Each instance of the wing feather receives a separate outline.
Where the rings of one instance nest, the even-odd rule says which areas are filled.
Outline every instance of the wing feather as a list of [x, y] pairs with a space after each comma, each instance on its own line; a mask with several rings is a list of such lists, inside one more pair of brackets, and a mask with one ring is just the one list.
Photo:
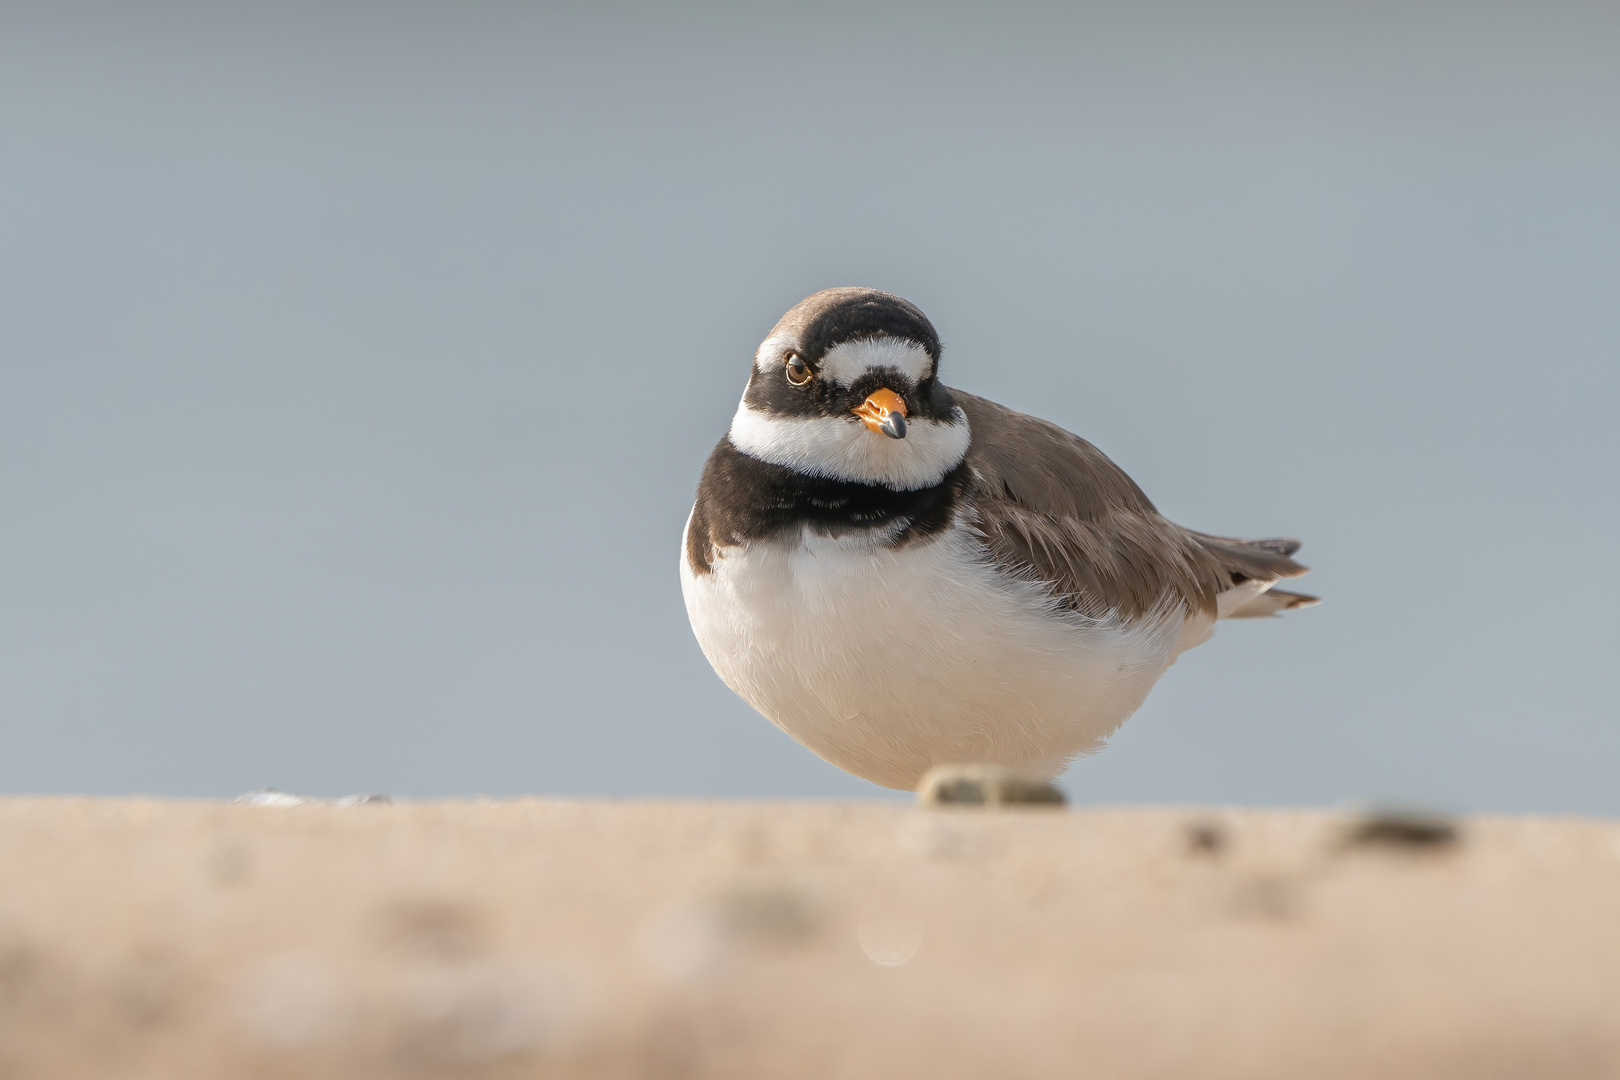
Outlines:
[[1189, 612], [1217, 613], [1216, 597], [1234, 587], [1256, 581], [1264, 585], [1307, 572], [1290, 557], [1300, 543], [1290, 539], [1237, 540], [1194, 532], [1166, 520], [1131, 479], [1092, 444], [1052, 424], [962, 392], [951, 391], [968, 416], [974, 437], [967, 461], [972, 478], [970, 492], [980, 532], [992, 559], [1010, 572], [1042, 582], [1063, 606], [1097, 618], [1112, 612], [1127, 617], [1145, 615], [1175, 603]]

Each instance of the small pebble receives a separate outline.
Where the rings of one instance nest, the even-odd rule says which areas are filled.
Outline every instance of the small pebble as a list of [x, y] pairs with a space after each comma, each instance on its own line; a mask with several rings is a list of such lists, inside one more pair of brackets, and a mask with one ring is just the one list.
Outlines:
[[1214, 857], [1221, 854], [1227, 846], [1227, 837], [1225, 829], [1218, 823], [1213, 821], [1198, 821], [1190, 824], [1186, 831], [1187, 851], [1194, 855]]
[[717, 910], [724, 928], [739, 938], [757, 943], [791, 943], [811, 937], [816, 933], [820, 919], [810, 895], [791, 887], [776, 885], [733, 888], [718, 898]]
[[305, 796], [280, 791], [270, 786], [240, 795], [231, 802], [236, 805], [285, 808], [312, 805], [345, 808], [368, 805], [391, 805], [394, 799], [385, 794], [358, 794], [335, 797]]
[[1455, 819], [1438, 813], [1411, 808], [1385, 807], [1362, 811], [1347, 824], [1341, 836], [1339, 846], [1396, 849], [1442, 849], [1460, 843], [1461, 827]]

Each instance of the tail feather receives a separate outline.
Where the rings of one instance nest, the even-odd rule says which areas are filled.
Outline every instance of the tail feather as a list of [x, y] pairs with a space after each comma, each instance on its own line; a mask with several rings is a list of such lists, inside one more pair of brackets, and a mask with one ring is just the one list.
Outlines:
[[1292, 556], [1302, 545], [1302, 540], [1291, 538], [1265, 538], [1240, 541], [1241, 546], [1250, 547], [1270, 551], [1283, 556]]
[[1308, 569], [1289, 556], [1301, 546], [1299, 541], [1286, 538], [1251, 540], [1232, 539], [1189, 531], [1190, 535], [1232, 576], [1233, 584], [1242, 584], [1246, 579], [1267, 582], [1303, 575]]
[[1273, 617], [1284, 611], [1312, 606], [1321, 602], [1320, 598], [1273, 588], [1259, 594], [1230, 612], [1226, 618], [1244, 618]]

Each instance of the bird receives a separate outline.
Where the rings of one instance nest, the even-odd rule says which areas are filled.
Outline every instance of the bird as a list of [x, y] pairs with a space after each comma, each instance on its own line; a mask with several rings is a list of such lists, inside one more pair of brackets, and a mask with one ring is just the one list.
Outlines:
[[1060, 775], [1077, 757], [1095, 753], [1137, 709], [1177, 655], [1208, 640], [1220, 619], [1270, 616], [1319, 601], [1273, 585], [1305, 573], [1294, 539], [1236, 539], [1199, 533], [1167, 520], [1124, 471], [1089, 442], [1048, 422], [940, 382], [941, 338], [924, 312], [902, 297], [868, 287], [842, 287], [815, 292], [783, 315], [756, 350], [739, 407], [705, 463], [682, 538], [680, 569], [684, 602], [697, 642], [718, 676], [754, 709], [822, 759], [880, 786], [913, 791], [940, 768], [999, 766], [1045, 782]]

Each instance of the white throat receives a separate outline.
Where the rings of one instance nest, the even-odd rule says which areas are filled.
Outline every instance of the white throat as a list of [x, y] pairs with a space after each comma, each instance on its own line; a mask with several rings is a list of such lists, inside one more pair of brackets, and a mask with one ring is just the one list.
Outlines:
[[897, 440], [870, 430], [856, 417], [784, 417], [752, 409], [745, 402], [740, 404], [729, 429], [730, 442], [740, 451], [757, 459], [818, 477], [883, 485], [896, 490], [915, 490], [936, 485], [961, 462], [967, 451], [971, 435], [967, 417], [960, 407], [954, 408], [950, 423], [919, 418], [908, 419], [906, 437]]

